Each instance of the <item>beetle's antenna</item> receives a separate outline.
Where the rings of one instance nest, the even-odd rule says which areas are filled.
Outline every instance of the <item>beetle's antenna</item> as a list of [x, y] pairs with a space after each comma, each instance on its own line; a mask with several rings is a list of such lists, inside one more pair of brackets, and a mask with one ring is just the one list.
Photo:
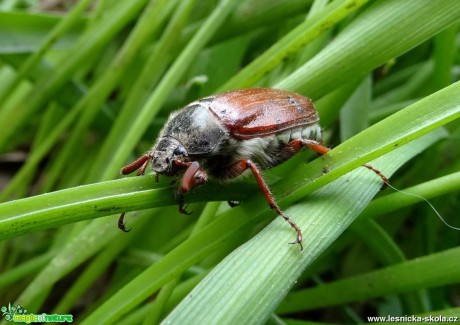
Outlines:
[[398, 189], [388, 183], [386, 185], [395, 191], [418, 198], [426, 202], [431, 208], [442, 222], [448, 227], [454, 230], [460, 231], [460, 227], [456, 227], [451, 225], [446, 221], [432, 204], [425, 198], [417, 194], [412, 193], [401, 190]]

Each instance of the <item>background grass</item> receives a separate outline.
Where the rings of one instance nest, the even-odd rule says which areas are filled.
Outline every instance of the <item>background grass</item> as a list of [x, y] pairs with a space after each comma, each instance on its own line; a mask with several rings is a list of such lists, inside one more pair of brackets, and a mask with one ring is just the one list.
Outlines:
[[[388, 189], [379, 193], [380, 179], [359, 165], [369, 162], [390, 177], [394, 186], [429, 198], [447, 222], [458, 227], [460, 106], [459, 59], [460, 2], [448, 0], [333, 0], [249, 0], [245, 1], [143, 0], [58, 1], [56, 8], [46, 7], [52, 2], [7, 0], [0, 3], [0, 202], [0, 305], [19, 304], [32, 313], [72, 313], [78, 323], [156, 324], [162, 321], [175, 324], [240, 323], [332, 324], [368, 322], [368, 316], [440, 315], [459, 316], [459, 232], [446, 227], [427, 204], [415, 197]], [[295, 238], [291, 229], [270, 211], [250, 176], [223, 186], [212, 181], [187, 196], [193, 216], [179, 216], [173, 194], [175, 186], [164, 176], [157, 185], [152, 175], [118, 179], [118, 169], [150, 148], [169, 113], [195, 99], [221, 91], [253, 86], [274, 87], [296, 91], [313, 99], [319, 112], [326, 142], [334, 150], [320, 158], [306, 151], [264, 174], [281, 206], [300, 226], [304, 235], [304, 251], [287, 244]], [[115, 224], [121, 211], [137, 211], [126, 214], [131, 233], [122, 233]], [[221, 201], [242, 200], [241, 206], [231, 209]]]

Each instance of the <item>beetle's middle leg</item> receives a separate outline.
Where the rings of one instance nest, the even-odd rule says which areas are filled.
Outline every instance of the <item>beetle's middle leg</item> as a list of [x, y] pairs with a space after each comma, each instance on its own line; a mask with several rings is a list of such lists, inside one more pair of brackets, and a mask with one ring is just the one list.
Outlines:
[[[300, 151], [304, 146], [316, 152], [321, 155], [325, 154], [331, 150], [331, 149], [323, 145], [317, 141], [306, 139], [294, 139], [286, 145], [291, 148], [294, 152]], [[379, 170], [368, 164], [361, 165], [370, 170], [376, 174], [381, 178], [384, 183], [382, 189], [389, 185], [389, 181], [387, 177]]]
[[301, 249], [303, 249], [302, 242], [302, 233], [300, 229], [295, 222], [286, 215], [280, 208], [276, 202], [268, 186], [264, 180], [260, 171], [254, 163], [250, 160], [241, 160], [227, 167], [227, 171], [228, 175], [235, 177], [243, 173], [245, 170], [250, 169], [254, 176], [260, 189], [262, 192], [271, 209], [275, 210], [281, 217], [283, 217], [296, 232], [297, 234], [296, 240], [290, 244], [299, 244]]

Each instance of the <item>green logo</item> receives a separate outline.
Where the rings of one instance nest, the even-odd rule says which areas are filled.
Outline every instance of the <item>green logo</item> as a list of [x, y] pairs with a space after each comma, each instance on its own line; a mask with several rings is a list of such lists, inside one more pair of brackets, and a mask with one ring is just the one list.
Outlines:
[[27, 313], [27, 309], [24, 308], [18, 304], [17, 306], [12, 305], [9, 302], [8, 306], [3, 306], [0, 310], [5, 320], [18, 323], [25, 323], [29, 324], [31, 323], [62, 322], [60, 323], [66, 322], [70, 323], [73, 322], [73, 315], [69, 314], [48, 314], [44, 313], [40, 314]]
[[23, 315], [27, 313], [27, 310], [22, 308], [19, 304], [16, 307], [11, 305], [11, 303], [9, 303], [8, 306], [5, 306], [1, 307], [2, 316], [4, 317], [6, 321], [13, 321], [15, 315]]

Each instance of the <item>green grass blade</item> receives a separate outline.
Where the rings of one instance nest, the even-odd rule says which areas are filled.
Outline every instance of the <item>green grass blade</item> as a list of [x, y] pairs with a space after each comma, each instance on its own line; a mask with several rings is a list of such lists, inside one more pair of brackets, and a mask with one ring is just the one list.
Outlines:
[[51, 251], [46, 253], [28, 261], [0, 275], [0, 289], [4, 288], [9, 285], [28, 275], [30, 275], [36, 272], [47, 264], [52, 258], [55, 252]]
[[[158, 207], [168, 205], [173, 205], [177, 203], [174, 197], [175, 186], [168, 185], [159, 187], [155, 185], [154, 176], [128, 178], [89, 185], [58, 191], [24, 199], [7, 202], [0, 205], [0, 240], [39, 230], [48, 229], [60, 225], [111, 215], [125, 211], [141, 210], [150, 207]], [[241, 200], [250, 193], [252, 187], [248, 187], [244, 191], [241, 184], [233, 184], [223, 187], [216, 183], [209, 183], [207, 189], [203, 187], [189, 196], [187, 202], [193, 202], [215, 200]]]
[[36, 86], [22, 102], [18, 109], [12, 112], [0, 112], [0, 126], [4, 131], [0, 136], [0, 149], [5, 148], [12, 135], [20, 129], [30, 116], [46, 103], [47, 99], [63, 85], [90, 55], [97, 49], [104, 45], [132, 19], [145, 4], [146, 0], [134, 0], [127, 2], [121, 2], [116, 5], [112, 12], [112, 16], [103, 20], [98, 29], [89, 31], [85, 37], [79, 39], [73, 47], [75, 55], [70, 56], [63, 58], [52, 72], [43, 76], [37, 81]]
[[233, 8], [237, 5], [238, 1], [234, 0], [222, 0], [203, 24], [200, 29], [194, 36], [164, 76], [128, 130], [125, 136], [111, 156], [111, 164], [106, 167], [102, 180], [108, 177], [113, 177], [118, 174], [119, 167], [124, 165], [129, 154], [139, 141], [152, 120], [158, 113], [168, 96], [196, 57], [198, 53], [207, 43], [228, 16]]
[[[82, 99], [77, 102], [74, 109], [82, 111], [81, 115], [76, 126], [72, 129], [72, 133], [66, 143], [65, 147], [61, 150], [52, 167], [56, 179], [61, 174], [63, 169], [67, 167], [72, 159], [75, 151], [77, 151], [81, 144], [86, 138], [88, 131], [88, 127], [92, 123], [99, 112], [98, 108], [104, 101], [109, 94], [114, 91], [124, 73], [128, 70], [133, 61], [141, 50], [156, 31], [161, 27], [163, 22], [167, 19], [170, 12], [173, 8], [169, 5], [170, 1], [164, 0], [150, 2], [141, 15], [135, 27], [132, 31], [130, 35], [105, 71], [92, 86]], [[55, 181], [55, 179], [47, 179], [50, 187]]]
[[[419, 202], [423, 201], [422, 197], [426, 199], [429, 199], [449, 193], [459, 191], [460, 189], [460, 172], [449, 174], [409, 188], [400, 190], [403, 192], [392, 193], [379, 198], [374, 201], [365, 209], [360, 217], [362, 220], [385, 214]], [[416, 196], [409, 195], [405, 193], [415, 194]]]
[[106, 157], [118, 149], [118, 143], [122, 142], [127, 132], [127, 125], [131, 125], [147, 100], [152, 90], [152, 87], [157, 83], [168, 64], [173, 58], [173, 54], [178, 47], [175, 36], [183, 29], [186, 24], [193, 6], [196, 5], [196, 0], [182, 1], [175, 12], [161, 38], [145, 64], [129, 95], [124, 103], [116, 120], [103, 144], [90, 172], [87, 179], [91, 181], [104, 180], [112, 179], [112, 175], [105, 172], [108, 163]]
[[[362, 240], [367, 249], [371, 251], [377, 260], [381, 261], [382, 265], [390, 265], [404, 262], [406, 259], [404, 254], [397, 244], [384, 229], [373, 220], [369, 220], [362, 222], [355, 222], [349, 229]], [[415, 291], [407, 294], [402, 295], [401, 299], [403, 304], [405, 305], [408, 313], [415, 314], [426, 310], [423, 294], [419, 291]]]
[[304, 46], [337, 24], [343, 19], [362, 6], [367, 3], [367, 0], [361, 0], [357, 1], [351, 0], [342, 0], [333, 2], [312, 17], [309, 18], [293, 30], [262, 55], [252, 62], [239, 73], [219, 88], [219, 92], [237, 88], [245, 88], [256, 83], [260, 78], [280, 64], [283, 60], [297, 52], [301, 51]]
[[[43, 41], [54, 27], [59, 24], [62, 19], [58, 16], [40, 13], [22, 12], [0, 11], [0, 54], [25, 53], [34, 52], [41, 46]], [[57, 48], [63, 49], [71, 46], [78, 36], [76, 32], [83, 28], [85, 20], [82, 16], [81, 19], [62, 36], [54, 45]]]
[[[460, 19], [460, 2], [447, 0], [435, 1], [420, 1], [389, 0], [385, 1], [376, 1], [360, 15], [321, 52], [287, 78], [274, 86], [278, 88], [296, 90], [314, 99], [321, 97], [339, 86], [347, 83], [351, 80], [364, 77], [368, 72], [391, 59], [402, 54]], [[359, 47], [355, 44], [364, 44]]]
[[453, 248], [448, 250], [422, 257], [359, 276], [351, 278], [340, 280], [336, 282], [290, 294], [279, 308], [277, 312], [285, 313], [345, 303], [367, 299], [384, 295], [407, 292], [414, 290], [439, 286], [447, 284], [458, 283], [460, 276], [460, 270], [458, 267], [458, 261], [460, 257], [460, 248]]
[[[83, 0], [76, 4], [71, 12], [55, 26], [41, 43], [39, 48], [30, 56], [27, 59], [18, 71], [13, 82], [10, 83], [4, 93], [7, 95], [11, 93], [27, 75], [28, 71], [32, 69], [37, 65], [44, 55], [58, 39], [62, 35], [77, 22], [84, 9], [88, 6], [91, 0]], [[0, 104], [4, 103], [5, 98], [0, 95]]]

